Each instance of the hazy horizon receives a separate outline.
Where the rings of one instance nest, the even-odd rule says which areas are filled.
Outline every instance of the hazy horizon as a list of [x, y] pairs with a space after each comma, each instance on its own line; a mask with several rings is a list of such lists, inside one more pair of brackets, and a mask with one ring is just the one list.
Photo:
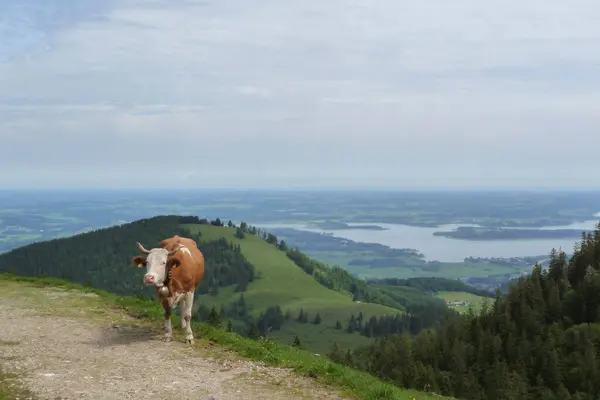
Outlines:
[[530, 2], [505, 1], [475, 2], [470, 0], [417, 2], [341, 0], [283, 3], [272, 0], [259, 0], [249, 5], [238, 0], [192, 0], [171, 2], [164, 0], [23, 0], [0, 3], [0, 170], [0, 188], [110, 187], [115, 188], [240, 188], [400, 190], [446, 190], [599, 189], [600, 164], [596, 161], [599, 136], [600, 68], [600, 4], [591, 0]]
[[13, 188], [7, 187], [0, 188], [0, 193], [56, 192], [106, 192], [163, 193], [167, 191], [197, 193], [204, 193], [255, 192], [259, 193], [280, 192], [352, 193], [471, 193], [521, 193], [525, 194], [544, 193], [558, 194], [563, 193], [600, 193], [600, 188], [544, 187], [533, 188], [507, 187], [461, 187], [457, 188], [447, 187], [427, 187], [421, 188], [413, 187], [397, 188], [375, 187], [341, 187], [337, 188], [317, 187], [285, 187], [281, 186], [275, 187], [185, 187], [107, 187], [97, 186], [95, 187], [17, 187]]
[[493, 192], [508, 193], [571, 193], [575, 192], [600, 193], [600, 185], [595, 187], [549, 186], [540, 186], [536, 187], [528, 186], [524, 187], [514, 186], [482, 186], [478, 187], [464, 186], [453, 187], [440, 185], [436, 187], [419, 186], [394, 187], [372, 186], [307, 186], [261, 186], [257, 185], [221, 186], [212, 186], [208, 185], [198, 186], [166, 186], [154, 185], [142, 186], [138, 185], [122, 186], [46, 186], [42, 185], [36, 186], [5, 186], [0, 187], [0, 192], [38, 192], [107, 191], [114, 191], [125, 192], [129, 191], [144, 192], [162, 192], [170, 190], [177, 191], [202, 192], [234, 192], [238, 191], [249, 192], [337, 192], [362, 192], [366, 193], [373, 192], [382, 192], [399, 193], [406, 192], [443, 193], [460, 192], [483, 193]]

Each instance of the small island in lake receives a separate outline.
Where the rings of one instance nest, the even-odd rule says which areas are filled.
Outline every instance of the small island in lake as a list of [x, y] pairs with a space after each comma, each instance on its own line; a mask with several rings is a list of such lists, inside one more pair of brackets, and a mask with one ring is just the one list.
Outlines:
[[367, 225], [351, 226], [344, 222], [332, 221], [328, 220], [323, 222], [315, 222], [313, 225], [319, 229], [328, 230], [377, 230], [379, 231], [384, 230], [388, 229], [377, 225]]
[[535, 229], [499, 228], [477, 227], [460, 227], [452, 231], [440, 231], [432, 233], [435, 236], [442, 236], [448, 238], [454, 239], [478, 241], [495, 240], [524, 240], [547, 239], [570, 239], [577, 240], [581, 238], [582, 230], [574, 229], [555, 229], [553, 230]]

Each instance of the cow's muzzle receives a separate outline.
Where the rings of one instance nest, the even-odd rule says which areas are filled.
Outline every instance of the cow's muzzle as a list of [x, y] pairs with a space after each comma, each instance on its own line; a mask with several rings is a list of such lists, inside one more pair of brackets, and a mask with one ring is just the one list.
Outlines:
[[144, 284], [148, 285], [152, 285], [157, 283], [156, 281], [156, 277], [153, 275], [145, 275], [144, 278]]

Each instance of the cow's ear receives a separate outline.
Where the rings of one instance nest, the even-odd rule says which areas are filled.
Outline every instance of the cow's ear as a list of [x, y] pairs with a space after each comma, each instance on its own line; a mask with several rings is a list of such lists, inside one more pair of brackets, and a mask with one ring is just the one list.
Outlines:
[[141, 268], [145, 266], [146, 264], [146, 257], [141, 256], [137, 256], [132, 259], [132, 264], [136, 265], [139, 268]]
[[175, 268], [179, 266], [180, 266], [180, 261], [177, 259], [173, 258], [169, 258], [169, 260], [168, 262], [171, 268]]

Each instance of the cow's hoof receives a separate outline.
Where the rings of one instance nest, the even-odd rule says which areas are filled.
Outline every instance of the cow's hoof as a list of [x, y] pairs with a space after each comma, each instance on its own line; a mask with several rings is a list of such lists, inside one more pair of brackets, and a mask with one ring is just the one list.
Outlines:
[[185, 341], [186, 345], [187, 344], [193, 345], [194, 343], [194, 339], [192, 338], [186, 338]]
[[165, 335], [163, 338], [163, 342], [168, 342], [172, 341], [172, 336], [170, 335]]

